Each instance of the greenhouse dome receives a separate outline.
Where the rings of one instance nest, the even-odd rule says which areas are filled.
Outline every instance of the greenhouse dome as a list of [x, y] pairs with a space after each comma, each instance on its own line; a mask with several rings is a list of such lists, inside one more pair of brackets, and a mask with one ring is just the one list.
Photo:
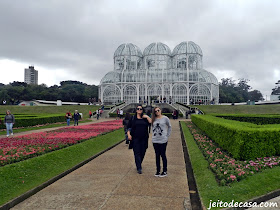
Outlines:
[[172, 52], [168, 46], [160, 42], [153, 43], [147, 46], [142, 53], [139, 47], [133, 44], [123, 44], [118, 47], [114, 54], [114, 71], [108, 72], [101, 81], [99, 87], [99, 96], [102, 102], [110, 104], [118, 103], [124, 101], [127, 103], [141, 103], [148, 104], [157, 99], [162, 102], [171, 103], [179, 102], [187, 104], [197, 103], [208, 104], [218, 103], [219, 99], [219, 86], [217, 78], [210, 72], [203, 69], [203, 61], [202, 63], [203, 54], [201, 49], [198, 45], [191, 41], [186, 41], [177, 45]]

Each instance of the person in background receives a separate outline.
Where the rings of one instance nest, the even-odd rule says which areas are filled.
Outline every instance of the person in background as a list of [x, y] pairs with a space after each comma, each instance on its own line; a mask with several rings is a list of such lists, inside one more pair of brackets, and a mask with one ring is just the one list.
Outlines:
[[128, 135], [127, 134], [128, 128], [127, 127], [131, 118], [130, 113], [127, 112], [125, 115], [125, 117], [123, 121], [123, 124], [125, 133], [126, 145], [129, 145]]
[[120, 119], [124, 118], [123, 117], [123, 110], [121, 108], [119, 112], [120, 112]]
[[96, 117], [98, 121], [100, 114], [100, 113], [99, 109], [97, 109], [96, 112]]
[[68, 111], [65, 116], [67, 122], [67, 126], [70, 126], [70, 121], [72, 117], [72, 115], [70, 111]]
[[101, 109], [99, 109], [100, 118], [102, 116], [103, 110]]
[[143, 114], [144, 112], [142, 105], [138, 105], [136, 109], [136, 112], [132, 119], [129, 121], [128, 130], [127, 132], [128, 138], [131, 142], [134, 153], [135, 162], [138, 174], [142, 174], [142, 164], [146, 151], [148, 147], [148, 136], [149, 138], [148, 128], [152, 121], [152, 119], [148, 116]]
[[6, 113], [6, 115], [4, 119], [4, 122], [6, 126], [7, 133], [7, 137], [9, 137], [10, 133], [9, 133], [10, 131], [12, 136], [13, 134], [13, 126], [15, 122], [14, 114], [13, 116], [10, 111], [11, 110], [7, 110]]
[[89, 109], [89, 118], [93, 117], [92, 116], [92, 113]]
[[176, 110], [174, 110], [172, 114], [174, 121], [176, 118]]
[[78, 112], [78, 110], [75, 110], [74, 115], [74, 126], [77, 125], [78, 127], [78, 122], [80, 115]]
[[117, 112], [117, 119], [120, 118], [120, 112], [119, 107], [116, 112]]
[[[158, 177], [163, 177], [167, 176], [167, 165], [166, 150], [168, 139], [171, 133], [171, 126], [169, 118], [163, 115], [162, 116], [161, 110], [159, 107], [155, 107], [153, 111], [152, 120], [152, 129], [153, 133], [152, 137], [152, 141], [155, 152], [156, 158], [156, 171], [155, 176]], [[163, 170], [161, 174], [160, 172], [161, 168], [160, 163], [160, 156], [162, 158], [163, 166]]]

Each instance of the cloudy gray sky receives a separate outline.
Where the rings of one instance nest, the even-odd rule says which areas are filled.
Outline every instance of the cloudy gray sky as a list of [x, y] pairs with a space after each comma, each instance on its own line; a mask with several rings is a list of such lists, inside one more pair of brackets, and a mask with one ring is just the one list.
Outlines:
[[265, 97], [270, 94], [275, 82], [280, 80], [280, 1], [268, 0], [199, 0], [193, 1], [181, 0], [85, 0], [81, 1], [75, 0], [13, 0], [1, 0], [0, 5], [0, 83], [8, 84], [13, 81], [24, 81], [24, 69], [33, 64], [39, 72], [39, 84], [44, 83], [50, 86], [56, 84], [63, 80], [75, 80], [98, 85], [102, 77], [108, 72], [113, 70], [113, 53], [121, 43], [132, 43], [140, 47], [142, 51], [152, 42], [161, 42], [167, 44], [172, 51], [176, 45], [183, 41], [193, 41], [201, 47], [204, 55], [203, 60], [204, 68], [217, 76], [219, 82], [221, 78], [230, 77], [234, 79], [245, 78], [250, 80], [249, 84], [255, 89], [260, 90]]

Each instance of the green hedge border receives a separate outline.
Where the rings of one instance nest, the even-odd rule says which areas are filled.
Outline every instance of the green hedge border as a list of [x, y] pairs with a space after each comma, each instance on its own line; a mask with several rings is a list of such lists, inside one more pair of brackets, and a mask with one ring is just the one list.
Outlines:
[[234, 158], [244, 160], [250, 160], [255, 159], [259, 157], [267, 157], [276, 155], [280, 155], [280, 125], [270, 125], [262, 126], [249, 123], [230, 120], [224, 119], [209, 115], [201, 116], [203, 115], [192, 115], [191, 118], [193, 123], [199, 127], [202, 130], [213, 140], [221, 147], [226, 150], [233, 155]]
[[[66, 121], [65, 116], [65, 115], [58, 114], [52, 115], [39, 115], [35, 116], [27, 115], [27, 117], [26, 117], [23, 115], [21, 115], [17, 117], [17, 114], [15, 117], [15, 123], [13, 127], [17, 128], [18, 127], [26, 127], [30, 126], [41, 125], [50, 123], [54, 123]], [[1, 118], [2, 122], [2, 124], [0, 124], [0, 129], [5, 129], [4, 118]]]
[[220, 186], [217, 182], [213, 173], [210, 169], [207, 161], [198, 147], [192, 135], [186, 125], [185, 122], [181, 122], [183, 132], [186, 142], [191, 162], [192, 167], [196, 181], [200, 197], [205, 207], [208, 208], [209, 206], [210, 200], [215, 201], [231, 202], [233, 200], [237, 202], [251, 201], [265, 201], [271, 199], [275, 197], [280, 196], [280, 176], [279, 178], [280, 171], [280, 167], [276, 167], [272, 169], [267, 169], [260, 173], [255, 174], [254, 176], [250, 176], [243, 180], [239, 182], [233, 183], [229, 186]]
[[[161, 113], [164, 115], [168, 117], [168, 118], [172, 118], [172, 116], [173, 118], [172, 113]], [[109, 117], [117, 117], [117, 113], [109, 113]], [[183, 113], [182, 115], [180, 112], [179, 117], [183, 117]], [[131, 117], [132, 116], [136, 113], [130, 113]], [[124, 113], [124, 116], [122, 117], [124, 117], [126, 113]]]

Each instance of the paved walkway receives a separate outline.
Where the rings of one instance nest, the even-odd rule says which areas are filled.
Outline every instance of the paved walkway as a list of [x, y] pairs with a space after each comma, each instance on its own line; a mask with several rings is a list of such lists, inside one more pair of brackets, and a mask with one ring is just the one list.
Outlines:
[[143, 164], [143, 174], [139, 175], [136, 170], [134, 160], [133, 151], [128, 149], [126, 145], [122, 143], [101, 155], [82, 167], [59, 180], [13, 208], [14, 209], [111, 209], [183, 209], [190, 204], [187, 180], [178, 120], [177, 122], [172, 120], [172, 131], [167, 148], [168, 168], [168, 176], [163, 178], [153, 176], [156, 170], [155, 163], [155, 159], [153, 147], [150, 140], [149, 146]]

